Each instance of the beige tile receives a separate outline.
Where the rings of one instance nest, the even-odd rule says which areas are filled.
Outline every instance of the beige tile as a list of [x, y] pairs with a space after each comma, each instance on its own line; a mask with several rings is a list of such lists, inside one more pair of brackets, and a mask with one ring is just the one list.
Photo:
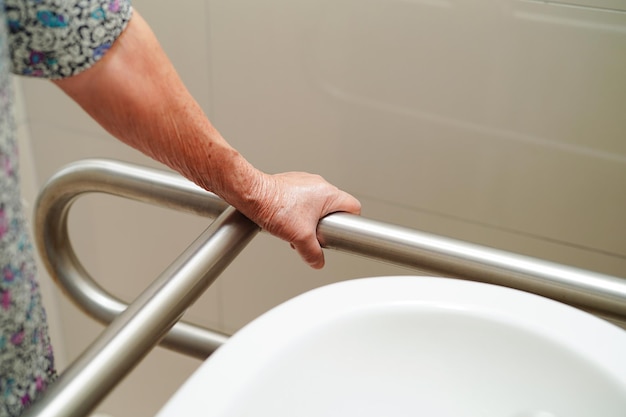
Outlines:
[[511, 252], [549, 261], [607, 274], [626, 278], [626, 258], [572, 245], [562, 242], [547, 240], [542, 237], [519, 233], [515, 231], [492, 227], [485, 224], [471, 223], [464, 220], [443, 215], [439, 213], [405, 208], [381, 201], [365, 199], [364, 203], [363, 216], [429, 233]]
[[112, 158], [147, 166], [162, 166], [104, 133], [100, 135], [92, 135], [65, 128], [52, 124], [34, 122], [29, 124], [37, 178], [42, 184], [46, 181], [63, 166], [80, 159], [101, 157]]
[[[626, 47], [626, 35], [611, 21], [623, 21], [623, 16], [603, 16], [600, 12], [553, 8], [548, 21], [521, 21], [513, 10], [490, 10], [476, 3], [412, 2], [365, 1], [321, 2], [304, 6], [280, 3], [278, 8], [256, 2], [210, 4], [215, 118], [224, 135], [258, 166], [268, 171], [307, 170], [316, 172], [361, 197], [443, 216], [622, 258], [626, 255], [626, 223], [622, 220], [626, 204], [626, 152], [623, 139], [626, 127], [617, 112], [626, 105], [626, 91], [619, 75], [626, 69], [624, 54], [613, 53]], [[230, 29], [240, 23], [240, 31]]]
[[25, 104], [24, 94], [22, 85], [22, 81], [20, 77], [13, 76], [12, 79], [14, 95], [14, 114], [16, 125], [20, 127], [27, 123], [28, 117], [27, 110]]
[[211, 51], [209, 41], [207, 18], [207, 1], [181, 1], [173, 3], [165, 2], [157, 4], [148, 0], [139, 0], [132, 2], [134, 8], [139, 11], [153, 29], [163, 48], [171, 60], [186, 86], [199, 103], [206, 113], [211, 113], [210, 61]]
[[46, 80], [34, 79], [22, 77], [22, 85], [26, 106], [28, 110], [28, 119], [30, 123], [38, 124], [42, 123], [85, 135], [96, 136], [103, 138], [107, 137], [105, 131], [92, 119], [75, 103], [58, 88], [53, 84]]
[[[507, 137], [493, 132], [459, 128], [426, 120], [417, 120], [372, 110], [345, 117], [344, 133], [334, 155], [335, 162], [326, 166], [331, 178], [341, 178], [340, 182], [358, 195], [417, 210], [439, 213], [446, 216], [501, 229], [622, 256], [626, 247], [625, 230], [622, 213], [626, 205], [626, 163], [621, 160], [545, 146], [540, 143], [509, 141]], [[389, 135], [389, 141], [378, 141], [373, 138]]]

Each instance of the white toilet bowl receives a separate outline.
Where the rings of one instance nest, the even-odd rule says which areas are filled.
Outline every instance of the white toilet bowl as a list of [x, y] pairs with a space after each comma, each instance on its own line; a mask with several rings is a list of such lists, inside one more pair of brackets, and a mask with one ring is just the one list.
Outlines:
[[195, 372], [159, 413], [159, 417], [201, 416], [222, 417], [393, 417], [626, 417], [626, 331], [584, 312], [545, 298], [502, 287], [450, 279], [419, 277], [381, 277], [348, 281], [323, 287], [294, 298], [259, 317], [236, 334]]

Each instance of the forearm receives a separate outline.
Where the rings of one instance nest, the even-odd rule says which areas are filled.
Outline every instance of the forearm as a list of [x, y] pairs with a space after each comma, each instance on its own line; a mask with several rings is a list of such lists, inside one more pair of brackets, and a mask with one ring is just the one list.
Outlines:
[[315, 234], [319, 219], [334, 211], [360, 212], [360, 203], [355, 198], [331, 185], [319, 176], [304, 173], [264, 174], [253, 167], [221, 137], [187, 90], [147, 24], [136, 11], [127, 27], [103, 58], [92, 67], [81, 73], [55, 82], [109, 132], [122, 141], [172, 168], [204, 188], [217, 194], [263, 228], [290, 243], [311, 266], [319, 269], [324, 263], [324, 255]]
[[246, 204], [247, 194], [256, 187], [260, 173], [249, 164], [239, 153], [228, 144], [211, 124], [182, 82], [149, 27], [136, 10], [126, 29], [103, 58], [91, 68], [75, 76], [53, 81], [79, 104], [100, 124], [109, 132], [120, 140], [172, 168], [204, 188], [214, 192], [234, 205]]

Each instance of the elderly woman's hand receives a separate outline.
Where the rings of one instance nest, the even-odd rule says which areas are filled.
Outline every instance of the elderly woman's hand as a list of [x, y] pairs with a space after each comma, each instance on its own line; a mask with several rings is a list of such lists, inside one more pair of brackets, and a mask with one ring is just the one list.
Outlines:
[[250, 190], [245, 203], [237, 205], [240, 211], [264, 229], [273, 235], [288, 242], [311, 267], [318, 269], [324, 267], [324, 255], [320, 244], [317, 238], [317, 225], [320, 219], [328, 214], [339, 211], [360, 214], [361, 204], [356, 198], [332, 185], [318, 175], [299, 172], [290, 172], [273, 175], [260, 174], [254, 185]]

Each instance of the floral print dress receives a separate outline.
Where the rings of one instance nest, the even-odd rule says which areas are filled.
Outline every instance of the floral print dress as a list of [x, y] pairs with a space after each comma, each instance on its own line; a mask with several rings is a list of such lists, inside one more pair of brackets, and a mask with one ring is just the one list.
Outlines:
[[119, 0], [0, 0], [0, 417], [17, 416], [35, 400], [56, 377], [44, 310], [41, 302], [32, 247], [22, 207], [18, 171], [18, 154], [13, 113], [13, 96], [9, 73], [46, 78], [60, 78], [74, 75], [88, 68], [103, 56], [125, 27], [132, 13], [129, 1]]

